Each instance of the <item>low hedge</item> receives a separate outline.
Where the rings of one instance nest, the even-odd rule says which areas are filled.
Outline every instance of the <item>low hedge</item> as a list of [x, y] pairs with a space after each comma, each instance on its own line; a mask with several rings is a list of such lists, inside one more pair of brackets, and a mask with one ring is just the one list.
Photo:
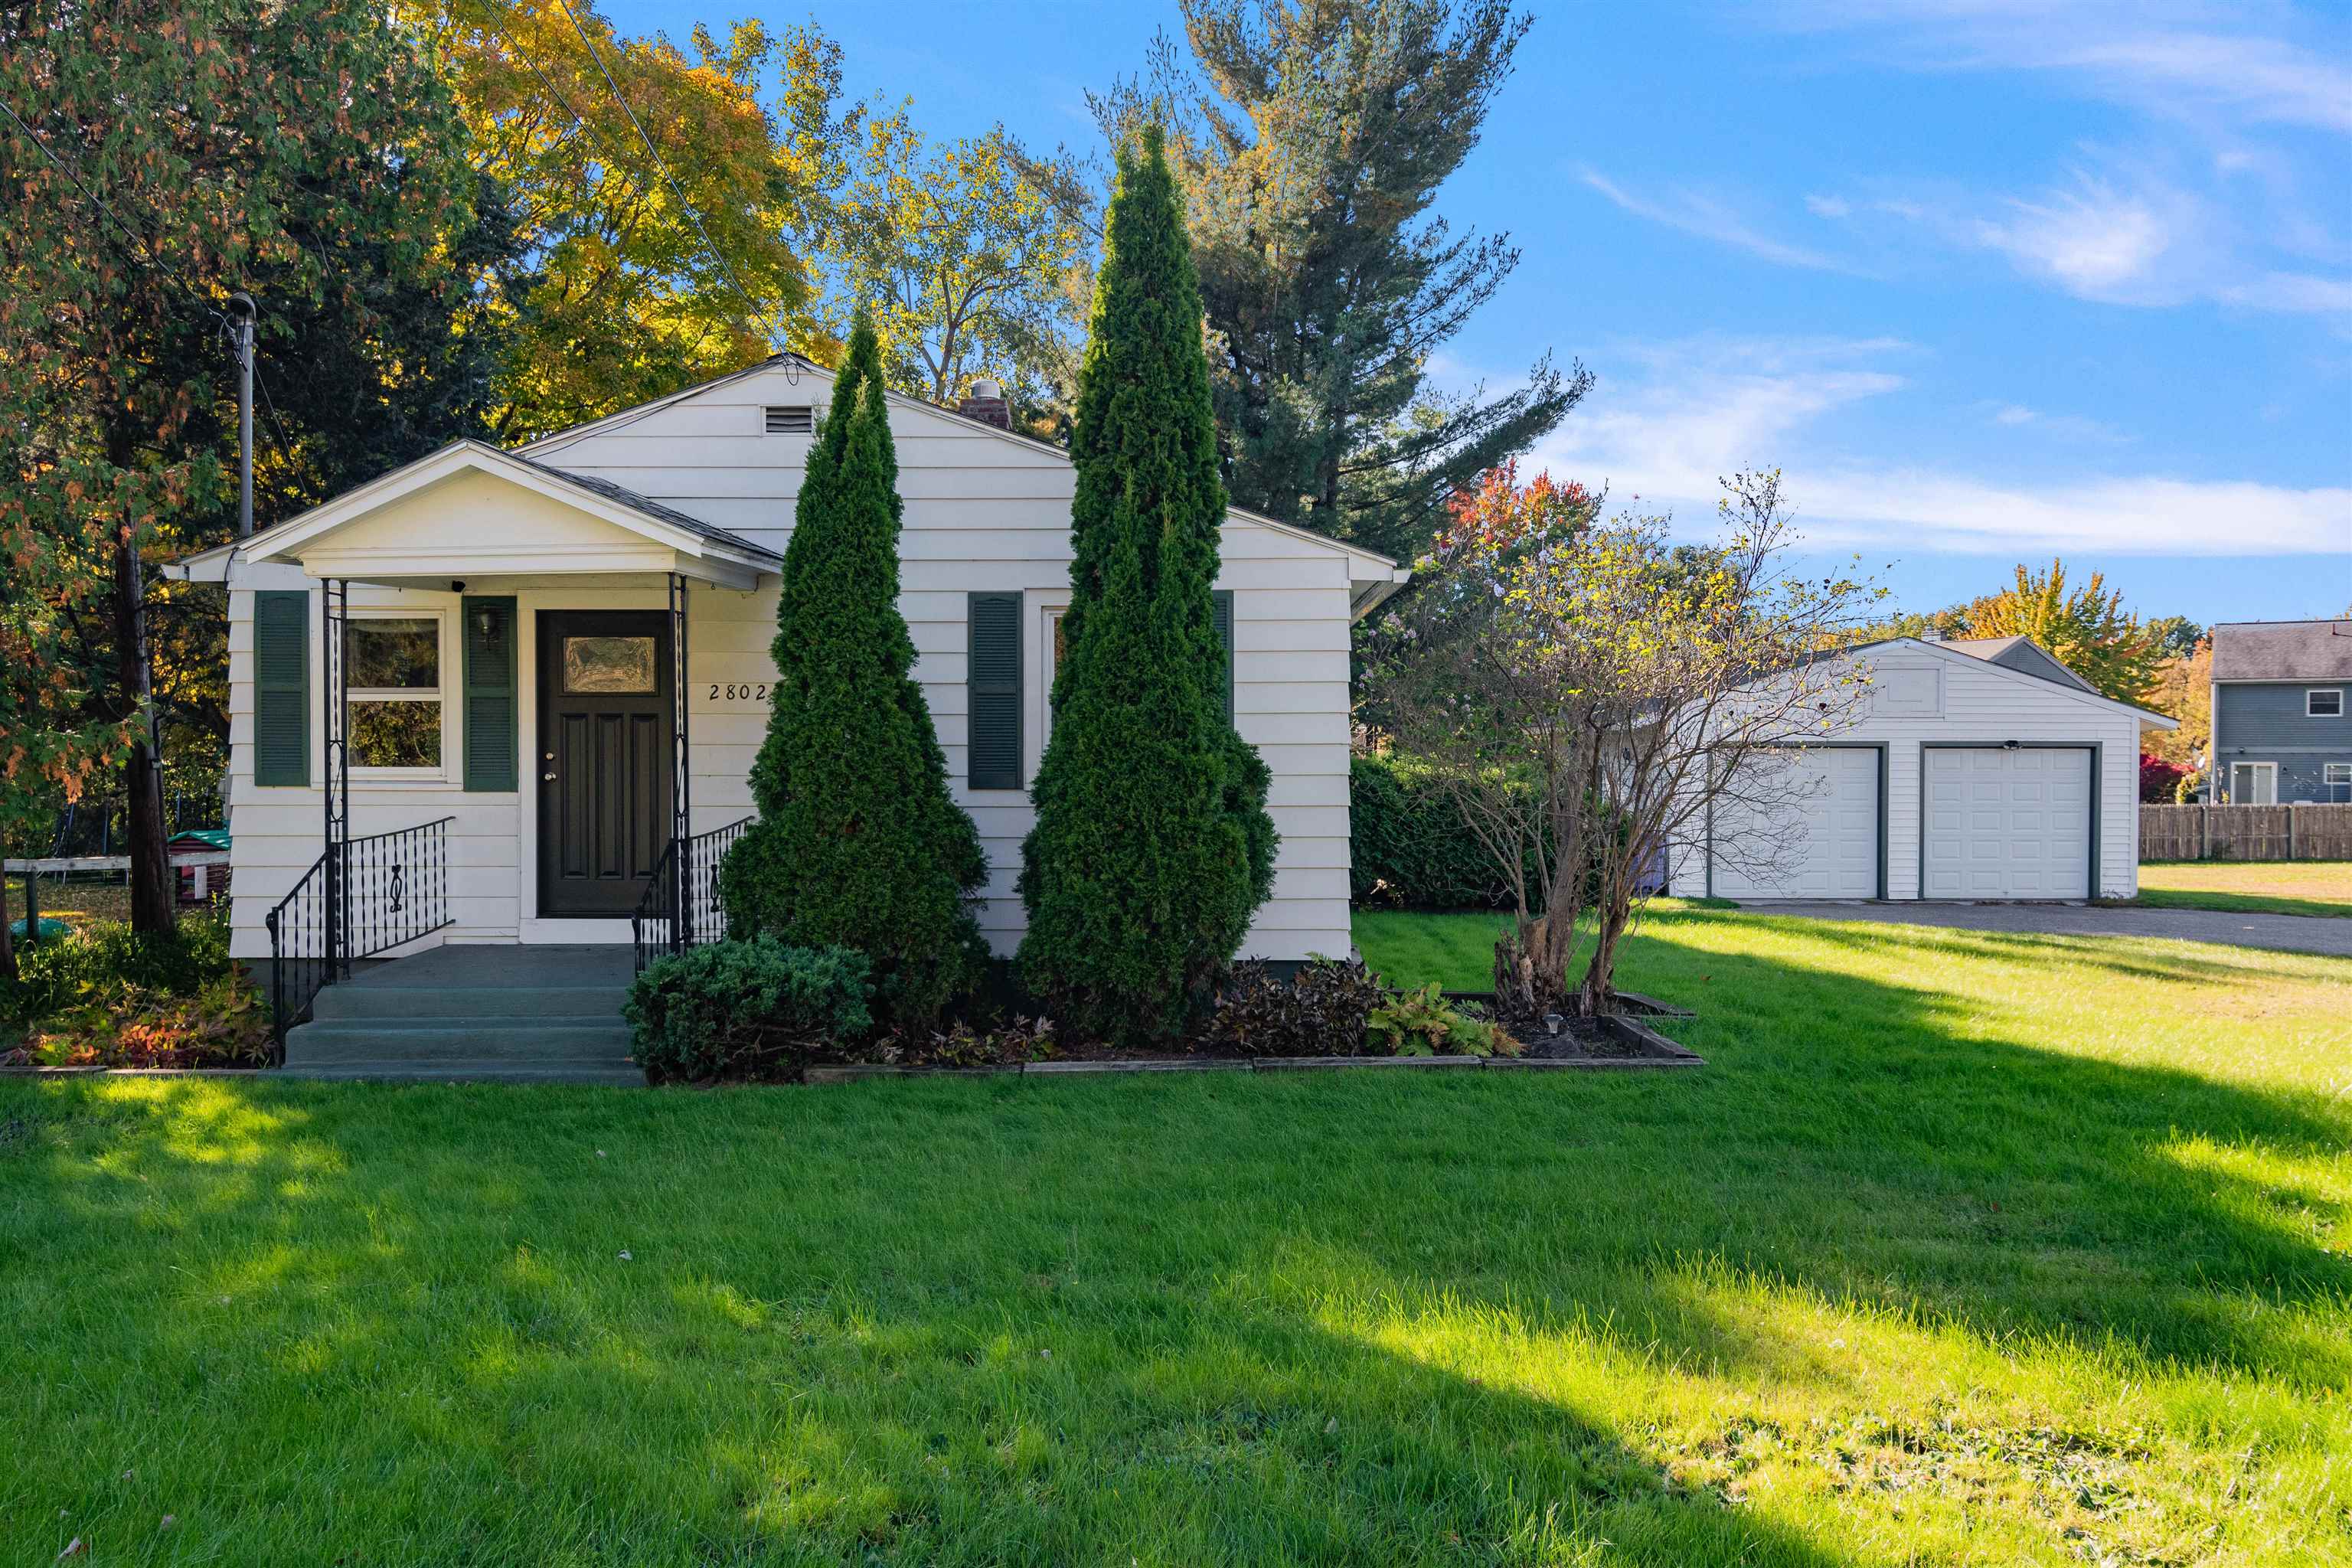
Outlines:
[[813, 1060], [845, 1060], [873, 1033], [871, 965], [866, 955], [843, 947], [795, 948], [764, 934], [752, 940], [717, 942], [658, 960], [635, 979], [623, 1011], [633, 1030], [635, 1058], [652, 1082], [788, 1078]]
[[[1470, 834], [1452, 799], [1423, 768], [1407, 759], [1359, 754], [1350, 762], [1351, 899], [1358, 906], [1438, 910], [1510, 908], [1516, 897], [1486, 849]], [[1531, 889], [1538, 881], [1532, 856], [1528, 867]]]

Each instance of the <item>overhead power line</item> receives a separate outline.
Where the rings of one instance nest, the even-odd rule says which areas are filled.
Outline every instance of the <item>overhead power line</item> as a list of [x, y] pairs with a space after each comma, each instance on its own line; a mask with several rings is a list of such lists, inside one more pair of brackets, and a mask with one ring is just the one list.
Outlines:
[[59, 157], [5, 100], [0, 100], [0, 113], [5, 113], [32, 144], [130, 244], [131, 259], [175, 286], [201, 309], [218, 319], [223, 313], [184, 279], [167, 270], [142, 230], [131, 226], [84, 179], [77, 169]]
[[780, 347], [778, 329], [740, 281], [719, 247], [712, 242], [703, 224], [663, 156], [618, 89], [617, 83], [586, 29], [565, 0], [557, 0], [605, 84], [609, 93], [636, 133], [674, 196], [720, 270], [766, 334], [772, 347]]

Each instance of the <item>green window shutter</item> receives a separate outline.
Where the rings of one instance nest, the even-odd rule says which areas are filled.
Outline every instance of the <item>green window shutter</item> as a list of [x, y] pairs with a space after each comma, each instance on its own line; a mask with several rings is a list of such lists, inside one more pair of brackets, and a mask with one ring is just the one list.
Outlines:
[[257, 591], [254, 610], [255, 724], [254, 779], [257, 785], [301, 787], [310, 784], [308, 731], [310, 691], [308, 663], [310, 595], [307, 591]]
[[1232, 723], [1234, 716], [1234, 698], [1235, 659], [1234, 656], [1234, 593], [1230, 590], [1217, 590], [1213, 593], [1215, 627], [1223, 652], [1224, 665], [1223, 700], [1225, 720]]
[[973, 790], [1022, 788], [1023, 734], [1022, 717], [1022, 595], [1018, 593], [972, 593], [968, 595], [969, 647], [969, 784]]
[[515, 633], [516, 600], [510, 596], [467, 596], [462, 600], [463, 658], [464, 790], [470, 792], [513, 792], [518, 786], [518, 721]]

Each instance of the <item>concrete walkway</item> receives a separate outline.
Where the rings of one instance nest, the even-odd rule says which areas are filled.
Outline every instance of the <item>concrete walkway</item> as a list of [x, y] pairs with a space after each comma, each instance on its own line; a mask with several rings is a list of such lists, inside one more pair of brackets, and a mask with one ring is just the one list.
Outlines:
[[2122, 908], [2069, 904], [1911, 902], [1876, 903], [1823, 901], [1746, 904], [1745, 912], [1776, 916], [1912, 924], [1983, 931], [2047, 934], [2162, 938], [2294, 952], [2352, 958], [2352, 919], [2184, 910]]

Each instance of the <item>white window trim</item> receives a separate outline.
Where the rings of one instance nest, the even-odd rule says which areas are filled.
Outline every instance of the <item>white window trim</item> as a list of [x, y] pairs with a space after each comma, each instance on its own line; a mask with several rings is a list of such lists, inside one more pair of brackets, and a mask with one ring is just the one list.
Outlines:
[[345, 736], [350, 736], [348, 704], [362, 701], [434, 701], [441, 707], [441, 760], [437, 765], [419, 767], [369, 766], [354, 760], [350, 766], [352, 778], [374, 784], [407, 782], [437, 784], [452, 782], [452, 755], [459, 753], [452, 721], [457, 705], [451, 702], [454, 611], [444, 606], [354, 605], [347, 613], [348, 621], [432, 619], [436, 626], [438, 684], [433, 689], [386, 689], [350, 688], [346, 694]]
[[[2314, 688], [2305, 689], [2305, 717], [2340, 718], [2344, 716], [2344, 690], [2340, 688]], [[2313, 705], [2315, 698], [2331, 694], [2336, 698], [2336, 710], [2335, 713], [2318, 713], [2314, 711]]]
[[2352, 763], [2340, 763], [2331, 762], [2324, 764], [2323, 782], [2330, 784], [2352, 784]]
[[[2233, 805], [2276, 805], [2278, 798], [2278, 764], [2274, 762], [2252, 762], [2232, 761], [2230, 764], [2229, 781], [2230, 803]], [[2269, 774], [2269, 801], [2240, 799], [2237, 785], [2238, 772], [2242, 769]], [[2258, 785], [2248, 792], [2256, 795], [2263, 793]]]

